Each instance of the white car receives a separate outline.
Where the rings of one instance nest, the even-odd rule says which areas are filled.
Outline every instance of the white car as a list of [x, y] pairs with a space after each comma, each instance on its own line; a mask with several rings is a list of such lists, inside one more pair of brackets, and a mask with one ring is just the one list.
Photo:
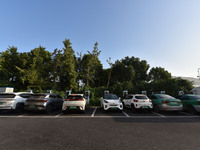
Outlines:
[[85, 112], [86, 106], [86, 99], [85, 99], [83, 94], [72, 94], [68, 95], [64, 102], [62, 107], [62, 111], [65, 112], [71, 110], [82, 110], [80, 111]]
[[29, 95], [32, 95], [32, 93], [26, 92], [20, 92], [18, 93], [0, 93], [0, 109], [7, 109], [14, 110], [18, 112], [22, 112], [24, 109], [24, 104], [27, 98], [31, 96]]
[[118, 96], [114, 94], [106, 94], [103, 99], [102, 97], [100, 101], [101, 105], [101, 106], [104, 110], [105, 111], [111, 109], [111, 110], [114, 109], [123, 110], [123, 105], [120, 99], [119, 97], [118, 99]]
[[129, 95], [124, 98], [126, 99], [123, 99], [123, 103], [124, 107], [131, 108], [132, 111], [135, 112], [140, 109], [143, 110], [148, 110], [150, 112], [152, 111], [153, 107], [151, 100], [145, 95], [141, 94], [129, 94]]

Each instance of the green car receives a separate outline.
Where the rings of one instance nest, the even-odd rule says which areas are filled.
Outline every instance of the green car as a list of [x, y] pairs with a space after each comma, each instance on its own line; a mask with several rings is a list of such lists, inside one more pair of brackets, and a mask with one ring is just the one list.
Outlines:
[[178, 96], [178, 99], [180, 99], [183, 105], [183, 109], [190, 112], [191, 113], [196, 114], [200, 112], [200, 95], [188, 94], [184, 95]]
[[151, 101], [152, 99], [153, 108], [155, 112], [166, 111], [172, 111], [176, 112], [181, 111], [183, 110], [183, 106], [180, 100], [173, 97], [169, 95], [165, 94], [152, 94], [150, 97]]

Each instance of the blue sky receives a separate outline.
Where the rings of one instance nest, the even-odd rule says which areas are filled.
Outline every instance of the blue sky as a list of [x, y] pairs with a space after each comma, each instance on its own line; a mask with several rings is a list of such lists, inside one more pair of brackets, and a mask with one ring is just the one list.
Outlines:
[[111, 57], [112, 62], [119, 60], [127, 56], [133, 56], [138, 57], [143, 60], [147, 60], [151, 67], [163, 67], [175, 76], [197, 77], [197, 68], [200, 68], [200, 0], [5, 0], [0, 0], [0, 51], [5, 51], [10, 46], [16, 46], [19, 52], [26, 52], [32, 50], [40, 45], [46, 47], [46, 50], [53, 52], [54, 48], [63, 49], [62, 41], [67, 38], [71, 41], [73, 49], [77, 52], [82, 52], [92, 51], [95, 42], [99, 42], [99, 48], [101, 51], [100, 59], [106, 69], [108, 65], [105, 60]]

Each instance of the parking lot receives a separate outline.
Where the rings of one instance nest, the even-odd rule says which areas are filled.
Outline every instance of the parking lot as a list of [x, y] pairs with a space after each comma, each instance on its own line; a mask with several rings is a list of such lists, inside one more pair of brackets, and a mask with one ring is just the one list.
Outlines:
[[60, 111], [55, 111], [50, 114], [46, 114], [45, 112], [32, 112], [16, 113], [11, 111], [3, 110], [0, 113], [0, 127], [1, 131], [0, 138], [1, 149], [9, 150], [10, 149], [46, 149], [53, 150], [57, 149], [62, 150], [71, 149], [80, 150], [107, 149], [111, 150], [118, 149], [122, 150], [137, 149], [153, 149], [157, 150], [161, 149], [165, 150], [176, 149], [192, 149], [194, 150], [199, 149], [200, 119], [200, 115], [193, 115], [186, 112], [174, 113], [167, 112], [159, 113], [153, 113], [141, 112], [133, 113], [130, 109], [126, 109], [121, 112], [117, 111], [112, 111], [104, 112], [101, 108], [95, 107], [94, 108], [90, 108], [84, 113], [74, 111], [64, 114]]
[[66, 113], [62, 113], [62, 111], [58, 110], [56, 110], [49, 114], [47, 114], [44, 112], [29, 112], [17, 113], [13, 111], [7, 110], [1, 110], [0, 113], [0, 118], [10, 117], [19, 118], [74, 118], [91, 118], [134, 118], [158, 118], [200, 118], [200, 116], [198, 115], [191, 114], [187, 112], [165, 112], [157, 113], [153, 112], [151, 113], [143, 111], [139, 111], [135, 113], [134, 113], [129, 109], [124, 109], [123, 111], [113, 110], [108, 111], [104, 112], [102, 108], [96, 107], [91, 107], [87, 109], [85, 113], [83, 113], [74, 110]]

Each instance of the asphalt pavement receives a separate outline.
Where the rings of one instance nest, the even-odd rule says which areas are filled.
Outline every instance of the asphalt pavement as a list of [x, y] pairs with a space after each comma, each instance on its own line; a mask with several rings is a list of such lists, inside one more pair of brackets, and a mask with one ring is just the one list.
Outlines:
[[64, 114], [60, 111], [55, 111], [50, 114], [45, 114], [44, 112], [20, 113], [17, 114], [13, 112], [0, 112], [0, 127], [1, 131], [0, 138], [0, 145], [2, 150], [16, 149], [16, 150], [20, 149], [41, 150], [45, 149], [52, 150], [91, 150], [95, 149], [112, 150], [116, 149], [120, 150], [141, 149], [165, 150], [178, 149], [185, 150], [190, 149], [197, 150], [200, 146], [199, 138], [200, 132], [200, 115], [194, 115], [184, 112], [173, 114], [175, 113], [149, 113], [143, 112], [133, 113], [128, 109], [121, 112], [115, 111], [105, 112], [99, 108], [90, 108], [85, 114], [78, 112], [73, 112]]

